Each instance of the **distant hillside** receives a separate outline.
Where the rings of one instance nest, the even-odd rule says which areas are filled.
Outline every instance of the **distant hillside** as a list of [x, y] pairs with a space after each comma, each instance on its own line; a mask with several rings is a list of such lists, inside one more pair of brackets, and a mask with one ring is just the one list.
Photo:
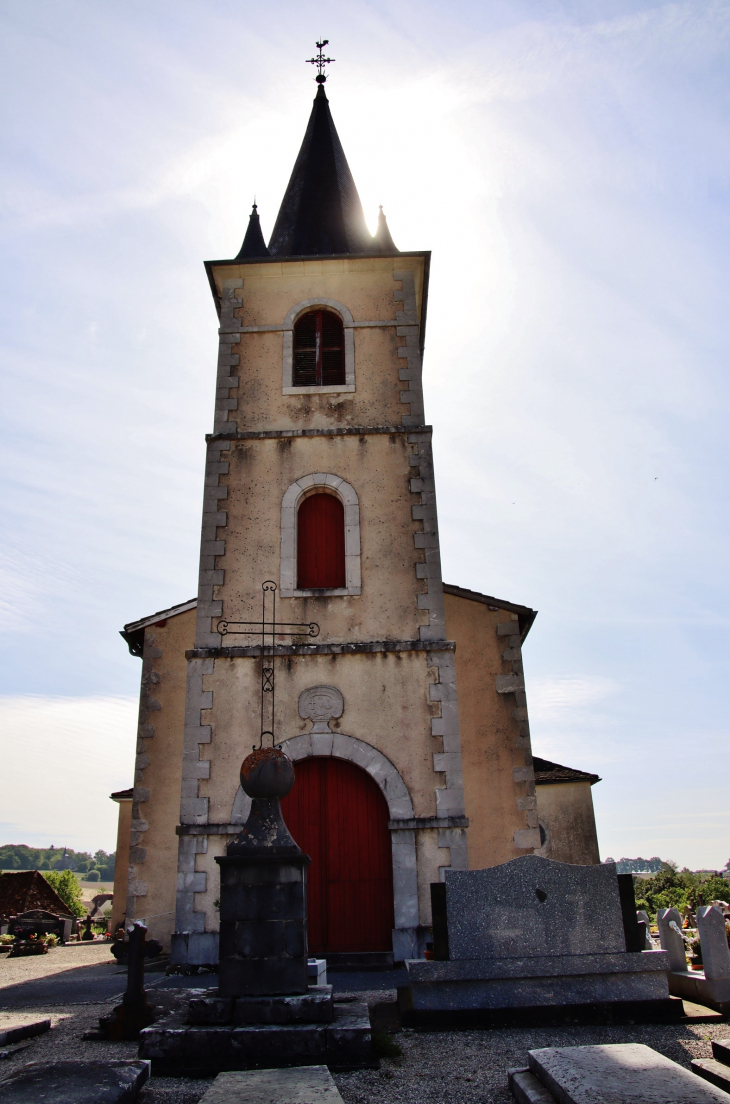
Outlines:
[[68, 869], [82, 873], [87, 873], [92, 870], [98, 870], [100, 881], [113, 881], [114, 877], [115, 853], [109, 854], [101, 849], [92, 855], [86, 852], [77, 852], [69, 848], [34, 848], [24, 845], [8, 844], [0, 846], [0, 870], [63, 870]]
[[665, 864], [660, 858], [655, 856], [649, 859], [639, 858], [632, 859], [623, 857], [619, 860], [615, 860], [611, 858], [604, 859], [604, 862], [616, 862], [617, 873], [621, 874], [630, 873], [656, 873], [660, 871]]

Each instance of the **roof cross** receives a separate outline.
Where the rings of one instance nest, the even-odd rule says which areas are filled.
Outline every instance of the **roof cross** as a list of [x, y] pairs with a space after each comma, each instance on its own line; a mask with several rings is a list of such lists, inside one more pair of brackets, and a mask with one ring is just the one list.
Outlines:
[[314, 79], [318, 84], [322, 84], [326, 81], [327, 77], [324, 71], [324, 66], [336, 60], [328, 57], [324, 57], [323, 48], [327, 45], [329, 40], [316, 41], [319, 52], [316, 56], [310, 59], [306, 59], [307, 63], [317, 65], [318, 69], [317, 75]]

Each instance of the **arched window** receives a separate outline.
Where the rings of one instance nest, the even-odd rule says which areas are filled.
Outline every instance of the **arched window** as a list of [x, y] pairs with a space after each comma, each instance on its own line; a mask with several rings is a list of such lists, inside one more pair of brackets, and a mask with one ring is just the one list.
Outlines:
[[314, 310], [306, 313], [299, 318], [294, 327], [294, 360], [293, 385], [301, 387], [345, 385], [345, 346], [342, 320], [334, 312], [325, 310]]
[[317, 493], [304, 498], [299, 508], [297, 519], [297, 589], [328, 589], [345, 588], [346, 582], [344, 508], [339, 498], [327, 493]]

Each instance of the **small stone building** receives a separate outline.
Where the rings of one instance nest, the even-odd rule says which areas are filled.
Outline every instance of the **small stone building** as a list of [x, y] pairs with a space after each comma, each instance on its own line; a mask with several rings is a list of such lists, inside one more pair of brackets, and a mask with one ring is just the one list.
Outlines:
[[[194, 964], [216, 961], [219, 881], [216, 860], [249, 812], [238, 782], [239, 765], [251, 748], [274, 740], [296, 763], [297, 783], [282, 805], [291, 832], [312, 859], [309, 875], [309, 950], [322, 954], [419, 956], [431, 921], [429, 885], [449, 869], [482, 868], [549, 847], [564, 861], [599, 861], [592, 816], [557, 813], [572, 787], [555, 785], [542, 838], [520, 652], [536, 613], [525, 606], [442, 582], [430, 427], [425, 420], [421, 376], [431, 253], [396, 249], [382, 213], [374, 237], [366, 229], [362, 207], [320, 83], [303, 143], [267, 247], [255, 204], [242, 247], [233, 259], [206, 263], [220, 333], [214, 426], [208, 438], [198, 597], [124, 626], [123, 636], [142, 663], [139, 735], [128, 839], [117, 844], [120, 857], [128, 846], [126, 919], [145, 918], [153, 936], [172, 946], [176, 962]], [[261, 642], [262, 610], [280, 626]]]

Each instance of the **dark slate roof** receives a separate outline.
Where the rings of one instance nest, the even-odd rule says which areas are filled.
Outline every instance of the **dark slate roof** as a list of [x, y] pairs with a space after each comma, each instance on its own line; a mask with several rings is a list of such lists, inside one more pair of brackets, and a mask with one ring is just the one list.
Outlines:
[[266, 246], [261, 227], [256, 203], [254, 202], [248, 225], [241, 249], [234, 260], [238, 261], [251, 258], [270, 256]]
[[37, 871], [23, 871], [19, 872], [4, 873], [0, 875], [0, 915], [7, 917], [27, 912], [37, 908], [68, 917], [72, 915], [67, 906], [45, 878]]
[[123, 790], [114, 792], [110, 795], [110, 799], [119, 801], [124, 800], [132, 800], [133, 796], [133, 787]]
[[598, 775], [571, 768], [534, 756], [533, 763], [536, 785], [547, 784], [582, 782], [588, 782], [592, 785], [602, 780]]
[[323, 84], [319, 84], [304, 139], [278, 214], [269, 245], [269, 254], [279, 257], [374, 253], [387, 251], [368, 232], [360, 199], [330, 112]]

